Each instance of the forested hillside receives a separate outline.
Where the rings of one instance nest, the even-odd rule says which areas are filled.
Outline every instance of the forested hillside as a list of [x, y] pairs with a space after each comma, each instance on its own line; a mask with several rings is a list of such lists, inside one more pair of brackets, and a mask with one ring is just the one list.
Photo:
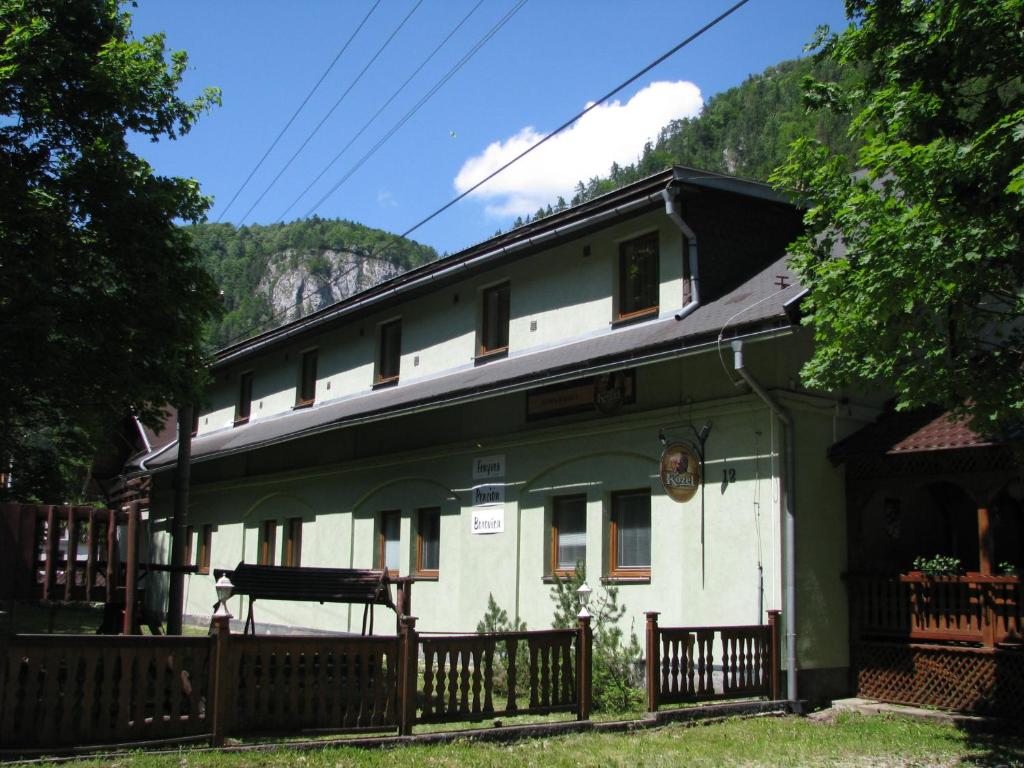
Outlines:
[[607, 176], [580, 181], [569, 203], [562, 199], [526, 218], [517, 220], [514, 227], [573, 205], [581, 203], [674, 165], [682, 165], [765, 181], [785, 159], [790, 142], [801, 136], [814, 137], [840, 153], [852, 158], [855, 148], [847, 137], [848, 117], [838, 117], [827, 111], [808, 111], [804, 103], [804, 79], [810, 77], [817, 81], [850, 83], [860, 77], [856, 70], [841, 70], [831, 62], [808, 58], [783, 62], [749, 78], [740, 85], [710, 97], [699, 116], [674, 121], [661, 130], [656, 141], [648, 142], [637, 162], [626, 166], [612, 165]]
[[300, 317], [425, 262], [435, 259], [437, 255], [433, 248], [349, 221], [314, 218], [282, 224], [235, 227], [230, 224], [199, 224], [188, 228], [203, 255], [204, 264], [223, 291], [225, 316], [208, 330], [208, 341], [211, 347], [219, 348], [255, 333]]

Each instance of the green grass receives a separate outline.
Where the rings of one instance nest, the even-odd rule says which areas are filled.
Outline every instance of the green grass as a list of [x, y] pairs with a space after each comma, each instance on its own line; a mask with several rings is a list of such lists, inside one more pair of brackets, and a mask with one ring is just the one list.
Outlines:
[[1024, 766], [1024, 738], [971, 735], [951, 725], [893, 717], [841, 714], [831, 723], [791, 717], [766, 717], [732, 720], [694, 727], [674, 725], [631, 733], [579, 734], [523, 741], [504, 745], [463, 741], [437, 746], [409, 746], [388, 750], [370, 750], [347, 747], [330, 747], [308, 751], [281, 749], [266, 752], [230, 753], [183, 751], [161, 755], [140, 753], [76, 765], [115, 766], [122, 768], [188, 768], [250, 766], [301, 766], [305, 768], [345, 766], [394, 768], [467, 766], [561, 766], [568, 768], [587, 766], [803, 766], [919, 766], [994, 765]]
[[[99, 603], [88, 604], [78, 603], [68, 605], [52, 604], [46, 605], [35, 603], [17, 603], [13, 606], [12, 617], [9, 621], [13, 632], [23, 634], [95, 634], [103, 619], [103, 605]], [[208, 634], [207, 628], [185, 625], [182, 629], [182, 634], [188, 636], [204, 636]], [[148, 627], [143, 626], [143, 634], [150, 634]], [[2, 604], [2, 610], [9, 610], [9, 604]], [[4, 623], [9, 620], [4, 616]], [[6, 630], [6, 623], [2, 628]]]

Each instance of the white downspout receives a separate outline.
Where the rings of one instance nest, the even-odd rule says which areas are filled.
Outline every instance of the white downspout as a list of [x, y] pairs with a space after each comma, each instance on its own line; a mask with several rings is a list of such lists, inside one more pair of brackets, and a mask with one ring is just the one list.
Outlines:
[[784, 616], [786, 625], [787, 667], [787, 699], [792, 710], [799, 711], [797, 680], [795, 573], [795, 461], [793, 421], [790, 415], [761, 385], [744, 367], [742, 340], [737, 339], [732, 342], [734, 354], [734, 369], [783, 424], [785, 460], [783, 481], [784, 485], [783, 500], [785, 506], [783, 534], [783, 544], [786, 555], [784, 562], [783, 584], [785, 597]]
[[673, 193], [675, 187], [670, 183], [662, 192], [666, 207], [666, 214], [682, 233], [686, 239], [688, 246], [688, 255], [690, 278], [690, 299], [675, 317], [677, 321], [682, 320], [699, 306], [698, 252], [697, 237], [694, 231], [682, 217], [680, 211], [678, 201]]

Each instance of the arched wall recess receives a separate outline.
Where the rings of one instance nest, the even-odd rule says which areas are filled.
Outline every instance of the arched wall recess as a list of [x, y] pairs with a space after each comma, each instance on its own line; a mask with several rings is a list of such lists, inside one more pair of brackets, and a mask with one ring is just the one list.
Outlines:
[[559, 461], [544, 468], [527, 480], [522, 487], [522, 494], [530, 492], [543, 479], [572, 464], [580, 462], [587, 462], [592, 463], [596, 460], [605, 459], [628, 459], [639, 462], [644, 465], [644, 471], [654, 471], [657, 467], [657, 458], [634, 451], [603, 451], [580, 455]]
[[363, 494], [352, 506], [352, 515], [356, 513], [371, 500], [385, 491], [395, 486], [406, 484], [421, 483], [437, 489], [444, 493], [443, 501], [460, 501], [458, 493], [433, 478], [412, 476], [393, 478], [383, 482]]

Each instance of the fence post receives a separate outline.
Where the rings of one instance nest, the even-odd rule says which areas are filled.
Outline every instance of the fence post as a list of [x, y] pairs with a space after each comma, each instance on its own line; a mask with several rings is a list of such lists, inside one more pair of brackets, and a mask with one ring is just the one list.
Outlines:
[[416, 617], [410, 616], [402, 616], [402, 632], [399, 657], [400, 668], [398, 678], [398, 707], [399, 731], [400, 735], [411, 735], [416, 715], [417, 674], [418, 670], [418, 636], [415, 630]]
[[577, 720], [589, 720], [592, 701], [592, 640], [591, 619], [590, 615], [579, 615], [578, 620], [577, 649]]
[[216, 616], [212, 619], [213, 627], [209, 685], [212, 712], [211, 745], [217, 747], [224, 746], [227, 715], [227, 694], [229, 667], [229, 652], [228, 645], [230, 634], [230, 615]]
[[658, 711], [659, 677], [658, 672], [659, 666], [658, 617], [660, 612], [650, 611], [645, 614], [647, 618], [646, 631], [646, 672], [647, 710], [652, 713]]
[[769, 609], [768, 614], [768, 627], [769, 631], [770, 655], [770, 688], [769, 692], [771, 700], [778, 701], [781, 697], [781, 685], [780, 681], [781, 663], [780, 628], [779, 619], [781, 611], [777, 609]]

